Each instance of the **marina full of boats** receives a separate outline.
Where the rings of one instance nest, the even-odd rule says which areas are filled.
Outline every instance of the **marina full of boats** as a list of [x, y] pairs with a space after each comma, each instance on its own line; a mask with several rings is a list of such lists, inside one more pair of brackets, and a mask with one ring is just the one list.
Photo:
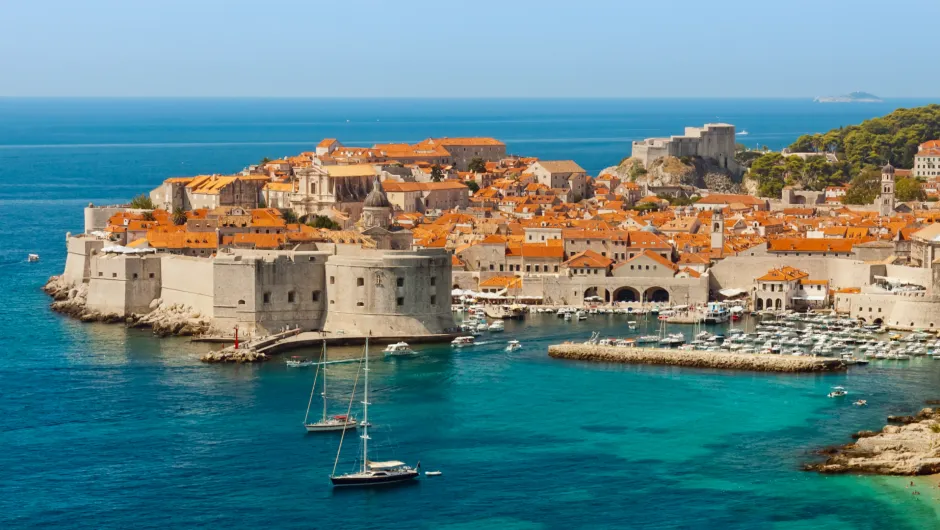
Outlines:
[[853, 320], [826, 314], [766, 313], [756, 315], [756, 325], [738, 326], [733, 322], [720, 332], [716, 330], [709, 331], [697, 324], [689, 328], [693, 332], [689, 336], [681, 332], [667, 332], [664, 322], [660, 319], [659, 333], [649, 334], [650, 322], [644, 335], [630, 336], [636, 332], [636, 325], [625, 326], [623, 336], [606, 338], [595, 332], [586, 343], [607, 346], [640, 347], [673, 347], [683, 350], [761, 354], [772, 354], [839, 358], [847, 365], [862, 365], [874, 360], [904, 361], [918, 356], [940, 359], [940, 340], [935, 333], [922, 330], [902, 334], [889, 332], [880, 326], [863, 325]]

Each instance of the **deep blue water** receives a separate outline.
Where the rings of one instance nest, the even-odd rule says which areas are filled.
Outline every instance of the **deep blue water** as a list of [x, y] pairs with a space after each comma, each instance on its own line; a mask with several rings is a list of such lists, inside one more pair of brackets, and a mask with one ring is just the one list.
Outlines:
[[[563, 362], [546, 358], [546, 345], [602, 329], [611, 334], [623, 329], [623, 317], [603, 316], [572, 325], [539, 315], [509, 327], [495, 342], [457, 353], [446, 347], [423, 347], [420, 359], [373, 362], [375, 441], [381, 458], [399, 458], [445, 472], [411, 487], [374, 491], [333, 492], [327, 478], [335, 456], [336, 436], [306, 436], [300, 426], [314, 371], [286, 368], [279, 361], [255, 366], [207, 366], [197, 360], [204, 347], [179, 339], [155, 340], [146, 332], [78, 323], [51, 313], [40, 285], [64, 266], [64, 232], [80, 230], [84, 204], [121, 202], [172, 175], [234, 171], [255, 160], [308, 150], [322, 137], [336, 137], [351, 145], [439, 136], [488, 135], [505, 140], [511, 152], [549, 158], [572, 158], [593, 172], [628, 155], [630, 139], [681, 133], [682, 127], [721, 119], [751, 133], [741, 141], [781, 147], [802, 133], [822, 131], [928, 101], [895, 101], [880, 105], [823, 105], [787, 100], [481, 100], [0, 100], [0, 334], [0, 527], [135, 528], [171, 527], [422, 528], [821, 528], [937, 528], [936, 479], [921, 484], [923, 496], [912, 496], [902, 480], [867, 477], [824, 477], [797, 470], [812, 448], [846, 441], [853, 430], [881, 427], [886, 414], [916, 411], [925, 399], [940, 398], [940, 363], [928, 359], [872, 365], [841, 375], [771, 375]], [[331, 395], [339, 409], [354, 377], [355, 364], [331, 367]], [[869, 401], [868, 409], [824, 397], [829, 387], [840, 383]], [[507, 355], [499, 341], [523, 340], [524, 349]], [[41, 253], [42, 262], [26, 264], [27, 252]], [[349, 468], [354, 441], [340, 466]]]

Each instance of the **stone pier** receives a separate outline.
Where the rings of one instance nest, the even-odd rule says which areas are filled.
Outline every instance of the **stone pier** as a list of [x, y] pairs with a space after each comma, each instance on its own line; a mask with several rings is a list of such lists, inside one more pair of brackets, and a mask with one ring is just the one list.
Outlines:
[[695, 368], [709, 368], [765, 372], [802, 373], [845, 371], [846, 365], [839, 359], [763, 354], [746, 354], [651, 348], [643, 348], [593, 345], [585, 344], [561, 344], [549, 346], [549, 357], [572, 360], [619, 363], [681, 366]]

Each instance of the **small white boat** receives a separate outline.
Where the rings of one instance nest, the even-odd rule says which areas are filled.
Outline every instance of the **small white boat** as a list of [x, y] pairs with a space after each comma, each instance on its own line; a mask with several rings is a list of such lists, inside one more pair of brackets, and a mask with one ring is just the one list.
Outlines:
[[418, 354], [405, 342], [399, 342], [394, 344], [388, 345], [383, 352], [385, 356], [412, 356]]
[[427, 476], [441, 476], [443, 472], [439, 471], [435, 470], [436, 471], [426, 471], [425, 474]]
[[509, 352], [517, 350], [521, 348], [521, 343], [517, 340], [509, 340], [505, 349]]
[[858, 406], [867, 406], [867, 401], [865, 400], [858, 400], [854, 402], [853, 405]]
[[475, 345], [475, 340], [473, 336], [461, 336], [456, 338], [451, 342], [451, 346], [457, 348], [469, 347]]
[[846, 396], [848, 393], [845, 388], [840, 386], [835, 386], [832, 390], [828, 395], [829, 398], [842, 397]]
[[311, 366], [316, 363], [312, 360], [297, 356], [293, 356], [285, 361], [285, 364], [289, 367], [295, 368], [298, 367], [304, 367]]
[[488, 326], [488, 330], [491, 332], [504, 332], [505, 328], [504, 322], [501, 320], [497, 320]]
[[27, 260], [29, 262], [38, 262], [40, 258], [38, 254], [30, 253]]

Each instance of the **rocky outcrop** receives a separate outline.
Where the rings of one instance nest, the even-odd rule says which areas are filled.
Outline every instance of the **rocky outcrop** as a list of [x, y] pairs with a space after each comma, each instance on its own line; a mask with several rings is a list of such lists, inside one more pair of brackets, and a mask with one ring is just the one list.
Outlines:
[[145, 314], [122, 314], [101, 312], [87, 307], [88, 284], [83, 283], [75, 285], [69, 284], [60, 276], [53, 276], [42, 289], [53, 298], [51, 309], [85, 322], [121, 323], [130, 327], [151, 328], [155, 334], [162, 336], [189, 336], [209, 333], [212, 329], [212, 321], [190, 307], [177, 304], [167, 305], [159, 299], [153, 301], [150, 306], [151, 311]]
[[841, 360], [795, 356], [744, 354], [651, 348], [636, 348], [579, 344], [567, 344], [553, 345], [549, 347], [549, 357], [586, 361], [680, 366], [698, 368], [708, 368], [768, 372], [783, 372], [788, 373], [842, 371], [847, 368]]
[[237, 350], [230, 348], [206, 353], [201, 358], [201, 362], [212, 363], [249, 363], [267, 361], [270, 357], [266, 354], [257, 352], [251, 349], [239, 349]]
[[890, 423], [902, 423], [886, 425], [880, 432], [862, 431], [853, 435], [856, 442], [819, 452], [828, 456], [825, 462], [808, 464], [803, 469], [829, 474], [844, 473], [876, 474], [883, 475], [926, 475], [940, 472], [940, 409], [925, 408], [915, 416], [893, 416], [888, 418]]
[[667, 156], [654, 161], [644, 169], [640, 161], [631, 157], [625, 159], [617, 166], [612, 166], [604, 169], [600, 173], [614, 175], [625, 181], [633, 181], [653, 187], [663, 187], [692, 186], [698, 188], [705, 188], [717, 193], [738, 193], [741, 189], [740, 185], [735, 182], [731, 172], [718, 165], [715, 160], [701, 157], [684, 157], [680, 158]]

